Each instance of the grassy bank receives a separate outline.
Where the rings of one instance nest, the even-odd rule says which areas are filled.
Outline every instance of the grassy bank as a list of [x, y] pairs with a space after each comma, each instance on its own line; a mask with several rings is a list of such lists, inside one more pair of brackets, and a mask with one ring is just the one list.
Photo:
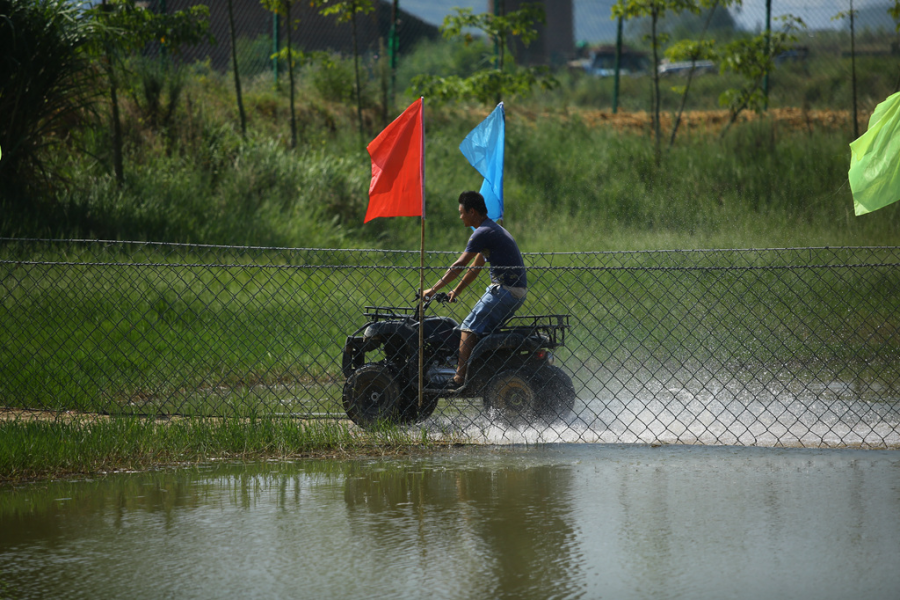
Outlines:
[[0, 421], [0, 483], [12, 483], [39, 478], [54, 478], [82, 474], [97, 474], [120, 470], [138, 470], [170, 464], [190, 464], [214, 459], [253, 460], [307, 456], [344, 456], [401, 451], [412, 446], [428, 445], [428, 440], [392, 429], [364, 432], [350, 429], [347, 425], [333, 422], [304, 422], [281, 419], [209, 420], [199, 419], [162, 421], [134, 418], [113, 419], [61, 416], [46, 420], [29, 412]]

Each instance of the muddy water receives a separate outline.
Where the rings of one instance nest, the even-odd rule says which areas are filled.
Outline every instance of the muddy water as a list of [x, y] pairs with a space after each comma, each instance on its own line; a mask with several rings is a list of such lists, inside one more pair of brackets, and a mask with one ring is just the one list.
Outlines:
[[0, 598], [595, 598], [836, 598], [897, 599], [900, 592], [900, 451], [878, 451], [580, 445], [457, 449], [404, 458], [208, 466], [142, 474], [122, 474], [89, 481], [42, 483], [0, 490]]

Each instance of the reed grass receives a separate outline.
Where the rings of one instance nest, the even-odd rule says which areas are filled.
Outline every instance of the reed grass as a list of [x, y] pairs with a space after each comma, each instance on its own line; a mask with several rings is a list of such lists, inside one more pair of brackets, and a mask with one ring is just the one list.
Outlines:
[[344, 423], [251, 417], [244, 419], [187, 419], [157, 420], [133, 417], [111, 418], [59, 415], [52, 419], [32, 418], [24, 412], [19, 418], [0, 421], [0, 483], [12, 483], [39, 478], [53, 478], [82, 474], [94, 474], [125, 470], [141, 470], [168, 464], [186, 465], [215, 459], [248, 460], [310, 456], [347, 456], [400, 451], [413, 446], [428, 447], [428, 437], [387, 426], [363, 432]]

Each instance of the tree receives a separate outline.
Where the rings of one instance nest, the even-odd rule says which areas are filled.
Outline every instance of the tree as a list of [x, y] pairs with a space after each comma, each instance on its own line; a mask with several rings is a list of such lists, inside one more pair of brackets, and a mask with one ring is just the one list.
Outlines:
[[[706, 34], [716, 22], [716, 29], [729, 31], [734, 25], [734, 21], [727, 10], [716, 10], [720, 7], [726, 8], [734, 4], [741, 5], [741, 0], [701, 0], [701, 6], [706, 10], [706, 16], [699, 39], [682, 39], [665, 51], [666, 57], [672, 61], [690, 61], [692, 66], [688, 72], [686, 83], [681, 92], [681, 103], [674, 119], [668, 147], [673, 147], [680, 124], [695, 71], [694, 64], [700, 60], [708, 60], [714, 58], [715, 40], [705, 40]], [[716, 16], [721, 14], [727, 15], [726, 19]]]
[[838, 20], [848, 18], [850, 23], [851, 55], [851, 75], [852, 105], [853, 135], [854, 140], [859, 137], [858, 123], [857, 100], [855, 48], [855, 19], [857, 12], [853, 8], [853, 0], [850, 0], [849, 11], [842, 11], [833, 16], [831, 20]]
[[288, 30], [285, 49], [273, 55], [273, 58], [277, 57], [286, 60], [288, 65], [289, 81], [289, 96], [291, 139], [290, 147], [293, 149], [297, 147], [297, 127], [295, 101], [295, 81], [294, 76], [295, 58], [295, 52], [293, 52], [290, 32], [292, 28], [292, 22], [290, 16], [290, 10], [294, 0], [262, 0], [263, 6], [272, 12], [285, 18]]
[[612, 17], [620, 17], [626, 20], [645, 17], [650, 19], [650, 30], [649, 39], [652, 50], [652, 73], [653, 87], [651, 112], [655, 141], [655, 156], [658, 164], [661, 156], [660, 100], [659, 83], [659, 52], [661, 45], [667, 42], [669, 35], [658, 31], [659, 21], [669, 13], [679, 14], [687, 11], [698, 15], [702, 6], [696, 0], [619, 0], [612, 8]]
[[701, 40], [682, 40], [669, 48], [665, 52], [666, 57], [672, 61], [691, 61], [691, 67], [688, 72], [685, 85], [681, 87], [681, 102], [674, 119], [669, 141], [669, 148], [673, 146], [685, 107], [695, 70], [694, 65], [701, 60], [711, 60], [715, 55], [715, 40], [704, 40], [701, 35]]
[[518, 69], [506, 61], [507, 45], [511, 37], [517, 37], [526, 45], [535, 40], [538, 34], [534, 24], [546, 22], [543, 7], [540, 3], [524, 3], [519, 10], [502, 15], [487, 13], [474, 14], [469, 8], [456, 8], [457, 14], [445, 17], [441, 30], [445, 39], [462, 38], [468, 46], [477, 39], [471, 33], [472, 29], [482, 30], [497, 49], [495, 56], [490, 60], [491, 68], [480, 70], [465, 78], [455, 76], [441, 77], [433, 75], [418, 75], [412, 79], [412, 90], [415, 95], [423, 95], [438, 101], [472, 99], [485, 103], [500, 102], [506, 94], [528, 95], [537, 85], [547, 90], [557, 87], [558, 83], [545, 66]]
[[371, 0], [313, 0], [314, 4], [320, 7], [320, 14], [325, 16], [332, 15], [336, 16], [338, 23], [351, 23], [354, 63], [356, 104], [360, 138], [363, 142], [364, 136], [362, 114], [361, 85], [359, 67], [359, 57], [358, 38], [356, 22], [357, 13], [368, 14], [375, 10]]
[[80, 113], [92, 105], [98, 94], [96, 77], [87, 52], [95, 34], [93, 23], [73, 4], [65, 0], [0, 0], [0, 129], [0, 145], [4, 149], [0, 164], [0, 204], [10, 206], [36, 196], [27, 191], [41, 180], [48, 182], [59, 179], [59, 175], [46, 160], [46, 150], [66, 139], [68, 130], [77, 123]]
[[149, 42], [161, 42], [168, 51], [178, 55], [181, 46], [196, 44], [206, 40], [213, 41], [209, 31], [209, 9], [203, 5], [196, 5], [185, 11], [178, 11], [172, 14], [156, 14], [137, 5], [134, 0], [103, 0], [104, 2], [87, 11], [97, 27], [94, 38], [94, 52], [101, 57], [101, 64], [108, 80], [111, 111], [114, 172], [117, 183], [121, 185], [124, 181], [123, 145], [118, 96], [121, 72], [125, 70], [127, 57], [141, 49]]
[[789, 49], [796, 40], [794, 31], [806, 28], [801, 18], [789, 14], [776, 18], [784, 24], [781, 31], [763, 32], [753, 37], [734, 41], [724, 46], [722, 50], [716, 53], [721, 72], [730, 71], [744, 78], [745, 83], [742, 87], [729, 89], [722, 93], [719, 98], [720, 106], [727, 107], [731, 114], [728, 122], [721, 132], [723, 136], [743, 110], [750, 109], [760, 114], [766, 107], [766, 96], [762, 89], [763, 79], [774, 67], [774, 58]]
[[236, 95], [236, 99], [238, 106], [241, 130], [242, 138], [246, 138], [246, 115], [243, 102], [241, 84], [236, 47], [236, 38], [234, 17], [233, 10], [233, 0], [227, 0], [230, 38], [231, 44], [232, 64]]

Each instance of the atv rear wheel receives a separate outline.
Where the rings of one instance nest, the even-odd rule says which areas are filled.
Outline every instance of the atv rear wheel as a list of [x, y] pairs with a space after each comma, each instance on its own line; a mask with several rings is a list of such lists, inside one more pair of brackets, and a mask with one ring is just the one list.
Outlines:
[[368, 428], [380, 422], [399, 423], [400, 386], [395, 372], [390, 368], [381, 364], [371, 363], [362, 366], [351, 374], [344, 386], [342, 399], [345, 412], [354, 423], [364, 428]]
[[485, 388], [484, 399], [485, 408], [489, 410], [498, 410], [506, 418], [512, 420], [533, 418], [536, 413], [538, 397], [531, 379], [520, 370], [508, 370], [500, 373], [489, 380]]
[[538, 398], [537, 407], [539, 416], [545, 419], [564, 419], [571, 415], [574, 409], [576, 394], [572, 380], [561, 368], [553, 366], [545, 366], [536, 373], [536, 382]]

